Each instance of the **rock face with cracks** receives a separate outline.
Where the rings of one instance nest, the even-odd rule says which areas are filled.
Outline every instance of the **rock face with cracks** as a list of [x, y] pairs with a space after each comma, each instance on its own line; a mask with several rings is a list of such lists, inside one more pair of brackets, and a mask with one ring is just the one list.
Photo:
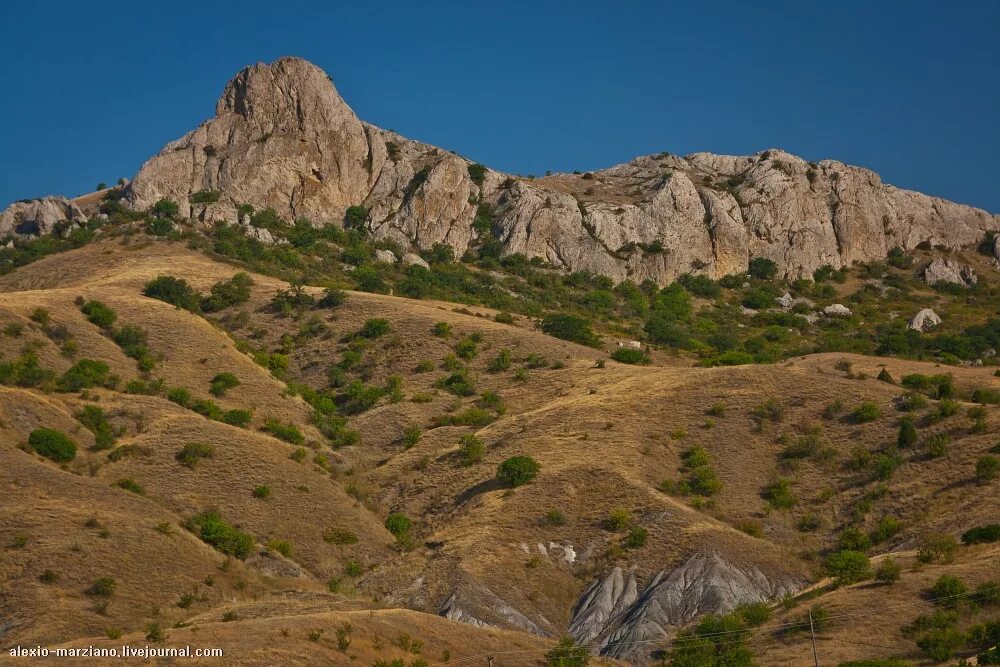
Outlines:
[[47, 196], [42, 198], [15, 202], [0, 214], [0, 238], [8, 235], [25, 236], [32, 236], [51, 233], [55, 231], [59, 222], [86, 223], [87, 218], [79, 207], [64, 197]]
[[695, 554], [673, 571], [661, 571], [640, 591], [633, 571], [625, 572], [616, 567], [602, 578], [595, 581], [585, 590], [574, 609], [569, 631], [576, 641], [594, 646], [600, 654], [618, 658], [628, 658], [652, 641], [661, 640], [668, 636], [668, 630], [682, 625], [703, 614], [723, 614], [733, 611], [739, 604], [771, 601], [801, 588], [804, 582], [788, 576], [767, 576], [757, 568], [737, 566], [718, 554]]
[[[213, 118], [166, 147], [143, 166], [126, 192], [131, 207], [144, 210], [163, 196], [178, 202], [195, 219], [236, 221], [236, 206], [270, 207], [286, 218], [306, 217], [316, 224], [341, 223], [348, 206], [364, 205], [369, 213], [367, 225], [375, 235], [413, 249], [426, 249], [440, 242], [453, 248], [458, 258], [489, 234], [500, 241], [504, 252], [542, 258], [565, 271], [586, 270], [621, 280], [668, 282], [684, 273], [699, 272], [715, 277], [746, 271], [750, 258], [765, 257], [777, 262], [780, 276], [805, 277], [824, 264], [836, 267], [884, 258], [891, 248], [914, 249], [919, 243], [958, 249], [980, 243], [988, 232], [1000, 229], [1000, 216], [887, 185], [874, 172], [828, 159], [815, 164], [776, 149], [742, 157], [698, 153], [683, 157], [661, 153], [581, 176], [565, 174], [530, 180], [470, 167], [471, 162], [448, 151], [404, 138], [359, 121], [322, 70], [301, 59], [283, 58], [273, 63], [252, 65], [239, 73], [226, 87]], [[481, 203], [492, 210], [492, 230], [477, 231], [472, 224]], [[189, 204], [190, 195], [203, 191], [220, 192], [218, 202]]]

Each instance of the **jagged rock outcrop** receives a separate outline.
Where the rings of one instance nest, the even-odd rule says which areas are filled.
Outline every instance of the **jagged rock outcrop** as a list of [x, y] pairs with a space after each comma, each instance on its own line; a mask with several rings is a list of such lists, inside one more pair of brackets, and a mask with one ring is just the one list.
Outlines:
[[573, 610], [569, 633], [578, 643], [587, 644], [599, 636], [616, 620], [623, 616], [638, 597], [637, 584], [634, 569], [625, 574], [620, 567], [616, 567], [604, 577], [596, 580], [585, 589]]
[[56, 196], [47, 196], [42, 198], [16, 202], [12, 204], [0, 214], [0, 237], [11, 235], [26, 236], [34, 236], [53, 232], [58, 223], [66, 221], [74, 223], [87, 223], [87, 218], [78, 206], [64, 197]]
[[739, 567], [715, 553], [694, 555], [673, 571], [660, 571], [639, 594], [633, 572], [625, 573], [616, 567], [607, 575], [591, 584], [584, 592], [574, 609], [569, 632], [579, 642], [586, 642], [597, 648], [600, 654], [620, 658], [627, 658], [653, 641], [667, 638], [670, 629], [681, 626], [700, 615], [728, 613], [743, 603], [770, 601], [797, 590], [806, 583], [790, 576], [768, 576], [755, 567]]
[[917, 312], [915, 316], [908, 322], [908, 329], [924, 332], [929, 330], [937, 326], [942, 322], [941, 317], [937, 315], [933, 309], [925, 308]]
[[941, 282], [955, 284], [967, 287], [973, 287], [977, 282], [977, 276], [971, 267], [950, 258], [938, 258], [931, 261], [924, 270], [923, 277], [927, 284], [932, 285]]
[[[714, 277], [744, 272], [753, 257], [773, 259], [783, 277], [800, 278], [827, 264], [837, 267], [881, 259], [895, 246], [909, 251], [919, 245], [956, 249], [979, 245], [988, 233], [1000, 230], [1000, 216], [883, 184], [876, 173], [829, 159], [814, 163], [774, 149], [743, 157], [697, 153], [684, 157], [661, 153], [588, 174], [559, 174], [537, 179], [513, 177], [480, 167], [470, 173], [470, 161], [442, 149], [413, 141], [362, 122], [338, 94], [330, 78], [319, 68], [301, 59], [283, 58], [273, 63], [248, 66], [227, 84], [213, 117], [146, 162], [124, 191], [126, 204], [142, 211], [164, 196], [180, 204], [185, 215], [203, 222], [237, 221], [238, 206], [269, 207], [287, 219], [306, 217], [316, 224], [341, 223], [348, 206], [363, 205], [367, 210], [367, 226], [377, 238], [397, 242], [404, 252], [444, 243], [459, 257], [490, 235], [500, 241], [504, 252], [543, 258], [560, 269], [592, 271], [619, 280], [667, 282], [686, 272], [699, 272]], [[481, 204], [492, 208], [492, 225], [472, 225]]]
[[456, 587], [442, 603], [438, 610], [439, 615], [452, 620], [482, 627], [507, 627], [519, 629], [543, 636], [551, 635], [529, 618], [508, 604], [480, 583], [470, 580], [465, 585]]

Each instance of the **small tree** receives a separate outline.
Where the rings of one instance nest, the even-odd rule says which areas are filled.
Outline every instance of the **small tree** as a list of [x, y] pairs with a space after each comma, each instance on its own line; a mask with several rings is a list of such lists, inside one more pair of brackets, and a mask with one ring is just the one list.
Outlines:
[[977, 460], [975, 468], [975, 476], [977, 481], [981, 483], [986, 483], [995, 479], [1000, 471], [1000, 459], [994, 456], [988, 455], [984, 455]]
[[521, 486], [530, 482], [536, 477], [540, 469], [540, 465], [530, 456], [521, 455], [509, 458], [499, 465], [497, 472], [497, 478], [505, 485], [511, 487], [516, 487]]
[[758, 257], [750, 260], [748, 267], [748, 274], [754, 278], [764, 280], [769, 280], [774, 278], [777, 273], [777, 264], [772, 260], [762, 257]]
[[900, 421], [897, 443], [900, 448], [906, 448], [914, 446], [917, 442], [918, 436], [916, 428], [912, 419], [905, 418]]
[[571, 637], [564, 637], [556, 646], [545, 654], [546, 661], [549, 667], [584, 667], [588, 664], [590, 657], [590, 650], [585, 646], [578, 646]]
[[871, 576], [871, 570], [869, 558], [863, 553], [851, 550], [842, 550], [834, 553], [827, 557], [825, 564], [825, 568], [828, 574], [836, 579], [838, 585], [848, 584], [864, 580]]
[[150, 210], [153, 215], [158, 218], [173, 218], [177, 216], [179, 212], [179, 207], [177, 203], [167, 198], [161, 198], [154, 204]]

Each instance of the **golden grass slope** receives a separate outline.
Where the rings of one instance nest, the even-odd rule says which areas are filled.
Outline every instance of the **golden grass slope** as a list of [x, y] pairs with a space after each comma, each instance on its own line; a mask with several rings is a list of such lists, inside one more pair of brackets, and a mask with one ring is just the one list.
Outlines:
[[[771, 366], [699, 369], [661, 354], [650, 368], [598, 362], [607, 353], [544, 336], [527, 321], [497, 324], [489, 310], [355, 292], [334, 311], [316, 311], [325, 333], [297, 340], [286, 379], [325, 387], [327, 368], [342, 356], [346, 338], [374, 316], [389, 319], [391, 332], [368, 347], [360, 374], [372, 385], [402, 376], [404, 401], [385, 401], [350, 420], [362, 437], [359, 445], [331, 451], [309, 422], [310, 408], [236, 346], [236, 338], [271, 351], [306, 321], [280, 317], [265, 307], [283, 282], [256, 274], [252, 300], [206, 319], [140, 295], [144, 283], [162, 273], [182, 277], [202, 291], [238, 270], [174, 244], [105, 242], [47, 258], [0, 278], [0, 324], [15, 321], [25, 327], [21, 337], [0, 336], [0, 355], [11, 358], [33, 340], [43, 365], [62, 372], [80, 357], [104, 360], [125, 380], [140, 376], [134, 361], [80, 314], [75, 298], [97, 298], [117, 310], [120, 322], [143, 326], [160, 363], [151, 375], [206, 399], [212, 376], [231, 371], [242, 383], [217, 400], [224, 408], [253, 408], [250, 430], [210, 421], [159, 396], [135, 396], [102, 389], [79, 395], [0, 387], [0, 545], [0, 566], [0, 636], [3, 644], [68, 642], [118, 628], [135, 640], [154, 621], [167, 630], [169, 642], [193, 633], [204, 646], [219, 642], [238, 665], [390, 658], [401, 632], [457, 657], [472, 646], [537, 650], [552, 643], [527, 634], [462, 626], [434, 616], [453, 590], [483, 586], [556, 637], [565, 632], [573, 605], [585, 585], [614, 565], [635, 568], [641, 582], [697, 553], [722, 553], [728, 560], [803, 581], [818, 577], [820, 559], [846, 525], [871, 530], [882, 516], [899, 517], [905, 529], [873, 552], [900, 552], [908, 566], [923, 535], [934, 530], [954, 534], [997, 518], [996, 483], [973, 483], [974, 462], [996, 444], [997, 413], [989, 407], [986, 432], [973, 432], [966, 409], [920, 429], [922, 440], [941, 432], [952, 438], [946, 456], [927, 460], [920, 449], [908, 451], [886, 487], [847, 465], [862, 450], [873, 451], [895, 441], [900, 387], [873, 379], [883, 365], [896, 379], [907, 373], [952, 373], [959, 391], [1000, 386], [989, 370], [834, 354], [798, 358]], [[477, 397], [456, 398], [436, 386], [458, 339], [478, 331], [482, 338], [470, 367], [479, 391], [496, 391], [506, 403], [506, 414], [486, 427], [438, 426], [433, 421], [475, 405]], [[254, 536], [262, 551], [274, 539], [291, 542], [290, 557], [256, 555], [245, 563], [227, 560], [180, 526], [186, 518], [210, 507]], [[823, 603], [858, 618], [876, 601], [917, 606], [921, 590], [949, 565], [907, 570], [894, 587], [853, 586], [822, 595]], [[662, 481], [682, 479], [681, 454], [696, 444], [707, 451], [724, 489], [707, 504], [661, 492]], [[99, 405], [124, 432], [117, 445], [134, 445], [138, 454], [111, 463], [73, 416], [86, 404]], [[60, 467], [23, 449], [29, 432], [42, 425], [66, 431], [81, 447], [77, 460]], [[536, 482], [510, 491], [492, 482], [498, 463], [515, 454], [529, 454], [542, 465]], [[258, 430], [268, 416], [298, 425], [314, 448], [302, 463], [289, 458], [294, 448]], [[822, 639], [837, 660], [870, 655], [873, 647], [849, 643], [862, 624], [847, 616]], [[805, 643], [759, 632], [761, 665], [800, 661]], [[979, 547], [962, 551], [954, 567], [975, 582], [997, 572], [998, 552]], [[915, 646], [898, 633], [903, 614], [884, 628], [864, 623], [865, 642], [895, 647], [882, 653], [916, 656]], [[70, 331], [79, 349], [68, 358], [29, 316], [40, 306]], [[816, 427], [826, 456], [781, 464], [782, 448]], [[390, 511], [403, 511], [414, 520], [415, 548], [401, 552], [381, 523]], [[622, 509], [650, 534], [642, 548], [623, 549], [624, 533], [608, 530], [607, 517]], [[777, 477], [788, 477], [799, 502], [792, 510], [772, 510], [760, 492]], [[84, 590], [101, 576], [113, 576], [119, 586], [102, 614]], [[473, 432], [488, 445], [482, 461], [465, 466], [458, 456], [459, 436]], [[216, 454], [190, 469], [174, 459], [183, 443], [210, 443]], [[880, 406], [881, 418], [857, 424], [848, 413], [865, 400]], [[516, 359], [512, 369], [490, 374], [486, 364], [503, 348]], [[358, 543], [338, 546], [322, 539], [330, 528], [351, 530]], [[772, 399], [783, 409], [779, 420], [755, 420], [757, 406]], [[352, 651], [336, 650], [336, 629], [351, 624]], [[420, 441], [407, 450], [400, 437], [411, 424], [424, 429]], [[819, 517], [819, 529], [803, 533], [796, 527], [807, 513]], [[142, 484], [143, 496], [112, 486], [124, 477]], [[430, 334], [439, 320], [452, 326], [450, 338]], [[551, 509], [563, 514], [561, 526], [542, 520]], [[272, 489], [266, 501], [250, 494], [260, 484]], [[361, 565], [362, 577], [344, 575], [349, 561]], [[325, 592], [330, 578], [341, 579], [341, 593]], [[802, 613], [802, 606], [777, 616], [776, 624]], [[47, 569], [59, 574], [57, 583], [38, 580]], [[826, 406], [839, 402], [844, 410], [831, 418]], [[190, 606], [177, 606], [186, 592], [196, 595]], [[426, 360], [434, 370], [415, 371]], [[306, 635], [324, 629], [317, 642]]]

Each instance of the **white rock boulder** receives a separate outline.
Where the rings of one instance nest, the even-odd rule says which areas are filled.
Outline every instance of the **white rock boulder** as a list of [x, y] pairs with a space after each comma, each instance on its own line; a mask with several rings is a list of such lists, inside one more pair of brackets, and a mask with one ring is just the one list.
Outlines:
[[430, 269], [429, 264], [420, 256], [414, 253], [405, 253], [402, 258], [402, 263], [406, 266], [420, 266], [426, 269]]
[[933, 309], [927, 308], [922, 309], [909, 321], [908, 326], [909, 329], [923, 332], [931, 329], [939, 325], [942, 321], [940, 317], [935, 313]]
[[836, 303], [825, 307], [823, 310], [824, 314], [830, 317], [845, 317], [851, 315], [851, 310], [842, 304]]
[[929, 286], [941, 282], [950, 283], [970, 287], [977, 283], [977, 278], [973, 269], [969, 266], [949, 258], [939, 258], [932, 261], [924, 270], [923, 275], [925, 281]]

